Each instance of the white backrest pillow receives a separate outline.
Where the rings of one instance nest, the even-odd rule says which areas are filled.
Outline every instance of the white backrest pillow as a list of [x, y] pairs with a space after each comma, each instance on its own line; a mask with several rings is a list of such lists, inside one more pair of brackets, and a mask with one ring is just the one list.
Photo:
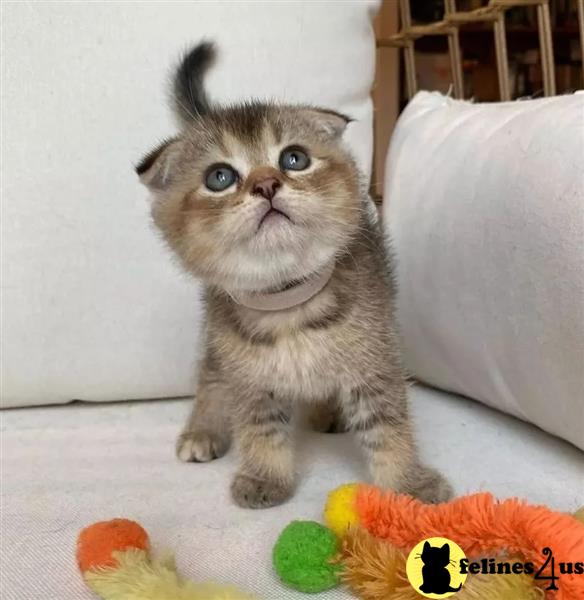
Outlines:
[[429, 384], [473, 398], [534, 423], [584, 449], [584, 94], [506, 103], [477, 104], [449, 99], [437, 93], [420, 92], [400, 117], [388, 154], [384, 220], [393, 237], [399, 283], [398, 312], [408, 366], [413, 375]]
[[133, 171], [133, 165], [161, 139], [175, 132], [167, 106], [167, 81], [170, 67], [185, 49], [204, 38], [216, 41], [220, 55], [208, 78], [209, 96], [225, 103], [254, 97], [313, 103], [342, 111], [357, 120], [348, 127], [347, 137], [365, 173], [369, 174], [372, 149], [372, 107], [369, 94], [374, 75], [375, 43], [371, 22], [379, 4], [378, 0], [346, 2], [209, 2], [9, 3], [3, 11], [2, 159], [2, 401], [4, 406], [64, 402], [72, 399], [111, 400], [189, 395], [194, 392], [194, 367], [201, 324], [198, 286], [180, 272], [149, 225], [147, 195]]

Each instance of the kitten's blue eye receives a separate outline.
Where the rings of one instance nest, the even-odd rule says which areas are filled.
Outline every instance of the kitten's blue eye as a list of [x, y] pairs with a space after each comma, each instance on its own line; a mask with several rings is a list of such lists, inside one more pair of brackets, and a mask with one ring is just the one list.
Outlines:
[[219, 192], [225, 190], [236, 182], [238, 178], [238, 174], [233, 168], [226, 164], [213, 165], [207, 172], [205, 180], [205, 184], [208, 189], [215, 192]]
[[301, 148], [292, 146], [283, 150], [280, 155], [279, 162], [280, 169], [284, 171], [290, 170], [299, 171], [307, 169], [310, 165], [310, 159], [307, 153]]

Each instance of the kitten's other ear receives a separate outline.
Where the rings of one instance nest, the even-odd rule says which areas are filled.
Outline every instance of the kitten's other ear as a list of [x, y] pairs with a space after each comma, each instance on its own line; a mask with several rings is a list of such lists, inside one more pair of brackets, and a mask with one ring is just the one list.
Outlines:
[[349, 123], [353, 121], [353, 119], [346, 115], [332, 110], [320, 108], [309, 108], [304, 111], [316, 128], [333, 139], [340, 138]]
[[175, 157], [178, 152], [179, 140], [175, 138], [164, 141], [143, 157], [135, 169], [140, 178], [140, 181], [147, 187], [153, 191], [161, 191], [167, 188], [173, 179], [173, 165]]
[[427, 541], [424, 543], [423, 552], [428, 552], [431, 548], [431, 546], [429, 542]]
[[445, 543], [441, 548], [441, 550], [444, 554], [449, 555], [450, 553], [450, 547], [448, 543]]

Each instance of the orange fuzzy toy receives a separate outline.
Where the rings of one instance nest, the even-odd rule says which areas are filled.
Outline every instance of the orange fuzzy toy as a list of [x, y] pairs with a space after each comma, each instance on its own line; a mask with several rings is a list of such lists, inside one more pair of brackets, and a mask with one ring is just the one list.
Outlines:
[[[504, 553], [523, 557], [538, 568], [543, 564], [542, 549], [551, 546], [556, 563], [584, 561], [584, 525], [571, 515], [555, 512], [546, 507], [529, 505], [517, 499], [498, 501], [490, 494], [482, 493], [459, 498], [447, 503], [436, 505], [426, 505], [408, 496], [385, 492], [371, 486], [361, 485], [356, 489], [355, 506], [359, 524], [376, 537], [384, 539], [406, 552], [412, 549], [420, 540], [433, 537], [443, 537], [456, 541], [469, 558]], [[584, 575], [562, 574], [560, 589], [554, 597], [558, 600], [584, 599]]]
[[82, 530], [78, 539], [76, 555], [83, 579], [88, 587], [102, 600], [254, 600], [254, 596], [231, 586], [212, 582], [195, 582], [184, 578], [177, 571], [175, 561], [168, 555], [162, 560], [151, 557], [149, 539], [147, 533], [138, 523], [125, 519], [114, 519], [110, 521], [96, 523]]
[[81, 531], [78, 538], [76, 555], [78, 564], [82, 574], [94, 568], [115, 567], [117, 563], [111, 553], [133, 549], [149, 551], [149, 538], [145, 530], [136, 522], [125, 519], [114, 519], [109, 521], [92, 524]]

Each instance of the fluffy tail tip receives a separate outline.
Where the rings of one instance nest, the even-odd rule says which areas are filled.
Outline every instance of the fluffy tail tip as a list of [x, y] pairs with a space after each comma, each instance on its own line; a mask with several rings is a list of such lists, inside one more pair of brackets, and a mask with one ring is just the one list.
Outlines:
[[209, 110], [209, 103], [203, 87], [203, 79], [205, 73], [215, 60], [216, 54], [215, 45], [209, 41], [203, 41], [185, 53], [179, 63], [174, 76], [173, 94], [176, 111], [182, 121], [188, 123], [199, 115], [203, 114]]

